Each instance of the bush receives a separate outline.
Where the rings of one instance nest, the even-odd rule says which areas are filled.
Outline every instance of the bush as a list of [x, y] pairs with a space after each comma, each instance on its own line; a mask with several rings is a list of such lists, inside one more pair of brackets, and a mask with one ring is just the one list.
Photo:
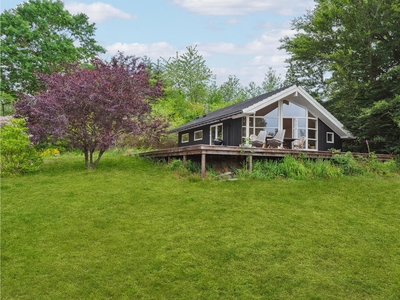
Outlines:
[[21, 174], [33, 171], [42, 163], [41, 157], [31, 145], [27, 132], [26, 122], [22, 119], [10, 119], [10, 121], [2, 126], [0, 134], [1, 148], [0, 162], [2, 175], [11, 174]]
[[362, 168], [357, 163], [353, 156], [351, 152], [348, 152], [344, 154], [336, 154], [332, 155], [331, 160], [331, 162], [340, 167], [344, 175], [360, 175], [364, 173]]
[[191, 173], [200, 173], [201, 171], [201, 164], [190, 160], [187, 160], [186, 167], [187, 170]]
[[371, 173], [381, 174], [382, 175], [386, 175], [393, 172], [393, 173], [397, 171], [397, 168], [396, 163], [394, 160], [390, 160], [383, 162], [381, 162], [377, 160], [377, 156], [373, 154], [374, 155], [371, 155], [367, 158], [365, 163], [367, 171]]
[[298, 160], [291, 156], [285, 156], [285, 157], [280, 165], [280, 172], [284, 177], [289, 178], [306, 178], [309, 172], [308, 172], [307, 168], [303, 165], [302, 160], [302, 159]]
[[309, 160], [305, 161], [305, 166], [309, 171], [312, 177], [317, 178], [331, 178], [338, 177], [342, 176], [342, 172], [340, 168], [337, 166], [333, 164], [328, 160], [316, 159], [318, 160]]
[[184, 169], [183, 162], [181, 160], [177, 159], [172, 159], [169, 165], [168, 166], [169, 169], [175, 171], [183, 170]]

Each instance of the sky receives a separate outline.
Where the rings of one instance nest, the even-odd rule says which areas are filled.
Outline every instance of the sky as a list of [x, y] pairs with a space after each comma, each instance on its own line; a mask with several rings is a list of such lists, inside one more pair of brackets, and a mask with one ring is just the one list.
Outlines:
[[[280, 44], [279, 40], [285, 36], [293, 36], [295, 32], [291, 28], [290, 21], [301, 16], [314, 7], [314, 2], [310, 0], [104, 0], [98, 1], [88, 0], [72, 1], [64, 0], [65, 8], [73, 14], [83, 12], [89, 17], [89, 21], [96, 24], [95, 40], [108, 51], [102, 58], [108, 59], [119, 51], [127, 55], [132, 55], [140, 57], [146, 56], [155, 61], [161, 58], [167, 59], [184, 53], [187, 47], [191, 46], [196, 48], [216, 77], [217, 84], [223, 84], [231, 74], [239, 78], [242, 85], [247, 85], [252, 81], [260, 85], [270, 67], [283, 78], [286, 73], [286, 65], [284, 61], [288, 56], [284, 50], [278, 50]], [[1, 0], [1, 11], [14, 8], [23, 0]]]

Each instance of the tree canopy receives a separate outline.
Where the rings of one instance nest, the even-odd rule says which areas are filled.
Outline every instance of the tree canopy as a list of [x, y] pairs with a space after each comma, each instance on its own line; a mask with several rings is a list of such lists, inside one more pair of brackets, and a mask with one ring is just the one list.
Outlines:
[[187, 52], [186, 52], [179, 56], [173, 57], [167, 60], [164, 59], [164, 78], [169, 84], [171, 86], [182, 91], [189, 102], [197, 103], [206, 102], [208, 84], [210, 84], [213, 76], [212, 71], [208, 68], [204, 59], [198, 52], [197, 47], [187, 47]]
[[[123, 133], [130, 133], [135, 136], [142, 135], [148, 139], [155, 138], [162, 134], [166, 126], [163, 121], [150, 115], [151, 111], [150, 103], [162, 95], [160, 82], [150, 83], [150, 75], [144, 63], [139, 62], [138, 58], [127, 56], [120, 54], [113, 57], [109, 63], [96, 58], [92, 59], [90, 69], [81, 67], [77, 64], [72, 64], [63, 72], [56, 72], [49, 75], [41, 74], [40, 78], [44, 82], [46, 89], [39, 92], [35, 96], [24, 95], [22, 100], [16, 103], [17, 114], [27, 118], [27, 123], [33, 141], [68, 141], [73, 147], [82, 151], [85, 156], [85, 164], [87, 168], [95, 168], [102, 155], [110, 146], [114, 145], [118, 137]], [[97, 159], [93, 157], [95, 150], [99, 151]]]
[[61, 70], [65, 62], [86, 62], [97, 54], [105, 52], [103, 48], [97, 44], [94, 38], [95, 25], [88, 22], [88, 17], [84, 14], [71, 15], [64, 7], [63, 1], [58, 0], [29, 0], [14, 8], [3, 12], [0, 16], [1, 26], [0, 30], [1, 42], [1, 91], [15, 96], [19, 92], [35, 94], [41, 88], [40, 83], [35, 76], [35, 72], [50, 74]]
[[354, 149], [365, 150], [365, 140], [369, 140], [371, 149], [378, 152], [400, 153], [400, 50], [399, 46], [400, 36], [400, 1], [384, 0], [356, 0], [352, 1], [344, 0], [318, 0], [315, 9], [303, 16], [294, 20], [292, 24], [297, 33], [294, 37], [285, 37], [282, 41], [281, 48], [286, 50], [291, 56], [287, 61], [289, 65], [288, 77], [299, 82], [315, 97], [327, 101], [323, 104], [337, 116], [352, 133], [358, 137], [358, 146]]

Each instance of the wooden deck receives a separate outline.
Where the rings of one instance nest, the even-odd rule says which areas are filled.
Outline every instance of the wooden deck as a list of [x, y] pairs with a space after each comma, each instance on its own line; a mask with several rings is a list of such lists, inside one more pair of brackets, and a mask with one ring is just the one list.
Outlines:
[[[140, 153], [139, 156], [161, 159], [165, 159], [169, 162], [173, 158], [182, 158], [184, 165], [190, 156], [201, 156], [201, 174], [203, 179], [205, 175], [206, 156], [210, 155], [214, 156], [249, 157], [249, 170], [252, 170], [252, 163], [253, 157], [258, 158], [282, 158], [288, 155], [296, 156], [300, 154], [304, 155], [308, 158], [318, 159], [316, 158], [326, 159], [330, 159], [334, 153], [326, 151], [304, 150], [280, 149], [270, 149], [254, 147], [250, 148], [245, 148], [237, 146], [225, 146], [203, 145], [195, 145], [193, 146], [179, 147]], [[392, 155], [386, 154], [376, 154], [378, 160], [383, 161], [396, 158]], [[354, 157], [362, 156], [363, 157], [368, 157], [368, 153], [352, 153]]]

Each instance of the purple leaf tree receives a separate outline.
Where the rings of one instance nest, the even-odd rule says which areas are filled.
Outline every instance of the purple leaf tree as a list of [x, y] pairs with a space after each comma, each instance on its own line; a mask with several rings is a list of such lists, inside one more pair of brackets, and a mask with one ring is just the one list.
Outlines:
[[[84, 152], [86, 168], [91, 169], [95, 168], [105, 151], [111, 147], [122, 133], [130, 133], [134, 135], [143, 135], [152, 138], [158, 137], [165, 132], [167, 125], [164, 121], [151, 116], [151, 110], [150, 103], [162, 95], [161, 82], [151, 82], [149, 73], [145, 65], [137, 58], [119, 53], [108, 62], [94, 57], [90, 67], [82, 67], [77, 64], [69, 65], [65, 72], [48, 75], [42, 74], [37, 75], [43, 82], [47, 89], [39, 92], [33, 96], [22, 95], [22, 100], [16, 103], [17, 114], [26, 118], [34, 143], [43, 140], [67, 140], [74, 147]], [[98, 153], [97, 158], [93, 157], [96, 150]]]

